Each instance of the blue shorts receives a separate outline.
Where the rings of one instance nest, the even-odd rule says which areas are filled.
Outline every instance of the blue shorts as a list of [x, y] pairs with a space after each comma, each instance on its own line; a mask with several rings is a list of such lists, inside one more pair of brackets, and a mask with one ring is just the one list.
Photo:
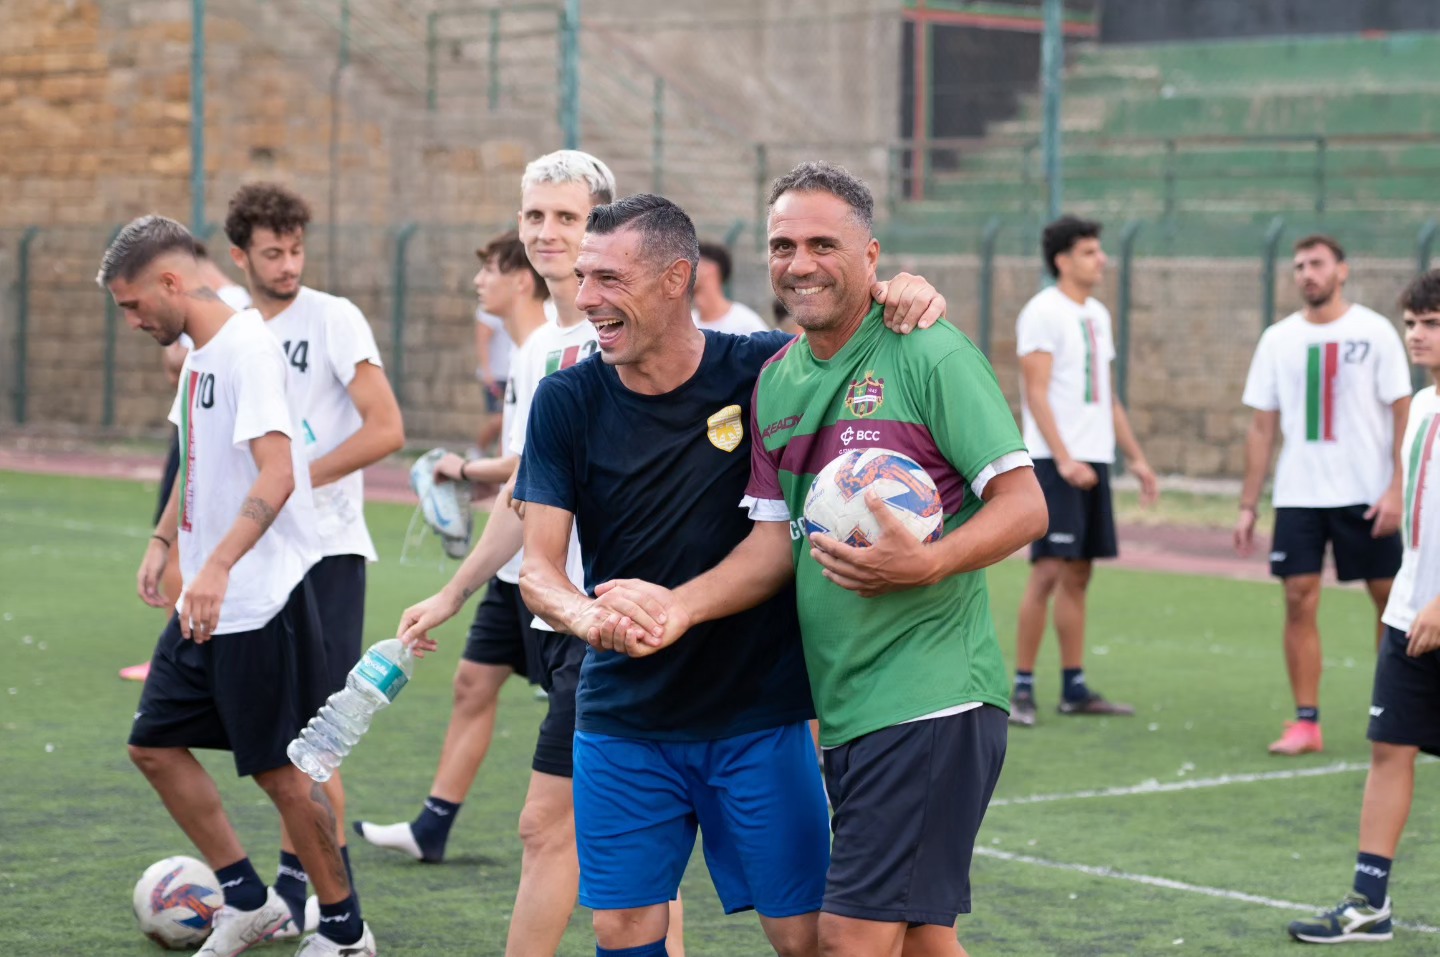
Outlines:
[[579, 903], [594, 910], [631, 909], [675, 899], [699, 829], [713, 884], [726, 914], [753, 908], [765, 917], [782, 918], [818, 911], [823, 901], [829, 860], [828, 811], [812, 739], [806, 722], [724, 739], [698, 742], [651, 741], [576, 731], [574, 747], [574, 811], [580, 870]]

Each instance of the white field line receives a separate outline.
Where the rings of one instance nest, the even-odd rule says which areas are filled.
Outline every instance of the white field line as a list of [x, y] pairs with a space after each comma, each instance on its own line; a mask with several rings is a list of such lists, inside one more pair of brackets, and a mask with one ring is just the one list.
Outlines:
[[[1208, 778], [1199, 778], [1162, 783], [1153, 779], [1134, 786], [1114, 787], [994, 799], [989, 804], [989, 808], [1078, 800], [1180, 792], [1228, 786], [1238, 784], [1298, 779], [1368, 771], [1369, 762], [1341, 762], [1318, 767], [1261, 772], [1229, 774]], [[1421, 756], [1417, 763], [1426, 764], [1440, 760], [1429, 756]]]
[[[1233, 890], [1197, 885], [1171, 879], [1124, 872], [1112, 868], [1060, 862], [998, 850], [991, 847], [977, 846], [974, 851], [977, 856], [1097, 877], [1119, 880], [1165, 889], [1193, 893], [1216, 898], [1286, 910], [1315, 914], [1322, 912], [1322, 907], [1266, 897]], [[1440, 927], [1396, 920], [1394, 925], [1407, 930], [1430, 934], [1440, 933]]]

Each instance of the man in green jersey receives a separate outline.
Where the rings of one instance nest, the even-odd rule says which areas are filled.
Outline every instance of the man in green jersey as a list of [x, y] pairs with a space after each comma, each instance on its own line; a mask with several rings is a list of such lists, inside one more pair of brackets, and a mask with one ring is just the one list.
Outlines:
[[[760, 373], [752, 414], [752, 473], [745, 500], [755, 524], [750, 535], [717, 567], [673, 591], [636, 581], [608, 582], [596, 591], [617, 613], [586, 637], [595, 646], [643, 656], [676, 641], [689, 627], [752, 607], [795, 579], [804, 650], [821, 730], [835, 838], [818, 933], [826, 955], [964, 955], [953, 928], [958, 914], [970, 911], [969, 870], [974, 840], [1003, 763], [1009, 688], [981, 570], [1045, 533], [1048, 512], [1024, 444], [988, 362], [965, 336], [945, 322], [907, 337], [884, 335], [879, 308], [869, 297], [880, 246], [871, 231], [872, 198], [866, 185], [839, 167], [809, 162], [776, 181], [770, 193], [769, 250], [772, 284], [807, 334], [778, 353]], [[872, 491], [866, 499], [883, 532], [870, 548], [851, 547], [825, 535], [803, 536], [802, 506], [815, 474], [840, 454], [866, 448], [904, 453], [934, 478], [943, 504], [945, 535], [929, 545], [915, 539]]]

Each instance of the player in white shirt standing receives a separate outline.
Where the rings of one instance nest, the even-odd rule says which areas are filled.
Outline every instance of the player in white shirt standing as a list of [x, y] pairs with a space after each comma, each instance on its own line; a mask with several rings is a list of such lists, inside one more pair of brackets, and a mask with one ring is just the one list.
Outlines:
[[[1415, 393], [1401, 442], [1402, 534], [1403, 560], [1382, 616], [1383, 631], [1374, 681], [1368, 733], [1373, 751], [1361, 808], [1358, 849], [1352, 890], [1334, 909], [1310, 919], [1292, 922], [1288, 931], [1297, 941], [1321, 943], [1391, 940], [1393, 934], [1388, 879], [1414, 796], [1415, 764], [1420, 751], [1440, 755], [1440, 525], [1440, 441], [1440, 404], [1435, 383]], [[1401, 297], [1409, 358], [1440, 384], [1440, 270], [1433, 270], [1413, 280]]]
[[730, 279], [732, 268], [731, 256], [726, 246], [702, 241], [699, 245], [700, 264], [696, 273], [693, 297], [692, 316], [699, 329], [742, 335], [747, 335], [771, 329], [761, 317], [749, 307], [726, 298], [725, 288]]
[[498, 447], [500, 456], [504, 454], [504, 448], [495, 444], [504, 439], [503, 410], [510, 365], [516, 345], [508, 334], [502, 318], [488, 311], [482, 306], [476, 306], [475, 318], [476, 377], [482, 388], [485, 414], [477, 439], [477, 447], [487, 455], [491, 447]]
[[335, 837], [336, 820], [326, 795], [289, 762], [285, 748], [325, 698], [325, 652], [307, 572], [318, 556], [309, 482], [300, 448], [294, 442], [296, 408], [285, 392], [285, 357], [255, 311], [234, 312], [201, 278], [190, 233], [165, 217], [145, 216], [124, 227], [104, 255], [99, 277], [130, 325], [167, 346], [186, 333], [195, 346], [185, 361], [171, 419], [181, 429], [182, 453], [178, 483], [146, 550], [136, 581], [142, 600], [158, 607], [167, 603], [157, 588], [178, 537], [185, 584], [176, 612], [159, 638], [130, 732], [129, 755], [215, 873], [226, 896], [201, 957], [233, 957], [291, 920], [287, 902], [259, 879], [224, 810], [214, 781], [192, 754], [195, 748], [230, 750], [239, 775], [255, 777], [296, 839], [298, 856], [315, 876], [322, 930], [302, 943], [298, 954], [374, 956], [374, 939], [362, 919]]
[[1276, 515], [1270, 558], [1271, 573], [1282, 580], [1285, 598], [1284, 652], [1297, 718], [1269, 748], [1272, 754], [1295, 755], [1323, 750], [1319, 710], [1319, 690], [1323, 664], [1318, 619], [1322, 569], [1327, 543], [1332, 547], [1337, 576], [1342, 581], [1364, 579], [1378, 613], [1386, 604], [1403, 549], [1397, 531], [1401, 519], [1400, 446], [1410, 402], [1410, 379], [1403, 345], [1390, 320], [1342, 296], [1349, 270], [1342, 247], [1330, 236], [1314, 235], [1299, 239], [1294, 248], [1294, 276], [1305, 308], [1266, 328], [1255, 350], [1243, 395], [1243, 404], [1255, 410], [1246, 441], [1246, 469], [1234, 539], [1240, 555], [1251, 554], [1257, 507], [1278, 432], [1284, 435], [1272, 494]]
[[1020, 357], [1023, 435], [1047, 501], [1049, 532], [1031, 545], [1031, 571], [1018, 615], [1015, 689], [1011, 701], [1011, 723], [1024, 726], [1035, 724], [1034, 668], [1046, 626], [1047, 609], [1052, 595], [1063, 673], [1059, 713], [1070, 715], [1134, 715], [1132, 706], [1111, 702], [1088, 687], [1083, 668], [1086, 619], [1086, 596], [1094, 561], [1118, 555], [1109, 472], [1118, 444], [1140, 486], [1142, 504], [1151, 505], [1159, 495], [1157, 481], [1133, 433], [1125, 410], [1114, 393], [1110, 366], [1115, 357], [1110, 313], [1092, 294], [1102, 280], [1107, 261], [1100, 242], [1101, 224], [1066, 215], [1046, 227], [1041, 241], [1047, 269], [1057, 282], [1030, 299], [1017, 321], [1017, 352]]
[[[230, 200], [225, 223], [234, 263], [246, 274], [257, 311], [286, 356], [286, 387], [299, 409], [298, 437], [314, 491], [316, 532], [321, 558], [309, 574], [319, 610], [327, 658], [327, 694], [340, 690], [362, 651], [367, 563], [378, 560], [363, 515], [364, 494], [362, 469], [401, 449], [404, 439], [400, 409], [383, 370], [376, 342], [365, 317], [352, 302], [302, 285], [309, 207], [298, 195], [274, 183], [252, 183], [241, 187]], [[307, 874], [295, 854], [294, 835], [282, 827], [280, 860], [275, 887], [290, 906], [295, 921], [276, 936], [296, 936], [303, 929]], [[345, 797], [339, 773], [324, 784], [339, 823], [338, 843], [349, 869], [344, 825]]]

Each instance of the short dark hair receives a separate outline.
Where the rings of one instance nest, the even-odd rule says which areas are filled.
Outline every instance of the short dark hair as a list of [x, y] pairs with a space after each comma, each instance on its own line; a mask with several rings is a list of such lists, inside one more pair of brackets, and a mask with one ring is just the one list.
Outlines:
[[104, 288], [117, 279], [131, 281], [157, 258], [170, 252], [183, 252], [193, 259], [195, 255], [195, 240], [187, 228], [175, 220], [153, 214], [137, 218], [121, 228], [103, 255], [97, 281]]
[[700, 242], [698, 246], [700, 259], [714, 262], [720, 272], [722, 284], [729, 282], [732, 273], [733, 265], [729, 251], [724, 245], [708, 242]]
[[1046, 267], [1051, 276], [1055, 278], [1059, 277], [1056, 257], [1071, 250], [1080, 239], [1099, 238], [1103, 227], [1099, 222], [1080, 218], [1072, 215], [1065, 215], [1045, 226], [1042, 235], [1042, 248]]
[[700, 256], [698, 239], [693, 222], [681, 207], [669, 200], [653, 194], [643, 193], [592, 208], [587, 219], [587, 232], [599, 235], [611, 234], [623, 228], [640, 231], [644, 241], [642, 248], [652, 261], [667, 266], [680, 258], [691, 264], [689, 292], [693, 293], [696, 272]]
[[1431, 269], [1415, 277], [1406, 287], [1399, 299], [1400, 308], [1418, 315], [1440, 312], [1440, 269]]
[[544, 279], [538, 272], [530, 261], [517, 231], [511, 230], [493, 239], [475, 252], [482, 263], [487, 263], [493, 258], [501, 273], [509, 274], [522, 269], [529, 273], [533, 282], [533, 294], [536, 299], [543, 300], [548, 297], [548, 288]]
[[779, 177], [772, 183], [767, 202], [767, 207], [773, 207], [781, 196], [790, 191], [809, 192], [827, 192], [845, 201], [850, 207], [856, 219], [868, 230], [873, 229], [874, 207], [872, 193], [866, 184], [843, 167], [823, 161], [814, 161], [800, 164], [787, 173]]
[[1334, 256], [1337, 262], [1345, 262], [1346, 258], [1345, 251], [1338, 241], [1329, 235], [1321, 234], [1310, 234], [1296, 241], [1291, 252], [1298, 253], [1304, 250], [1322, 246], [1330, 250]]
[[199, 239], [195, 239], [193, 244], [194, 254], [197, 260], [204, 260], [209, 258], [208, 248], [206, 243]]
[[230, 200], [224, 227], [226, 235], [235, 247], [248, 251], [255, 228], [267, 228], [279, 236], [305, 229], [311, 218], [311, 212], [307, 203], [295, 193], [277, 183], [257, 182], [243, 185]]

